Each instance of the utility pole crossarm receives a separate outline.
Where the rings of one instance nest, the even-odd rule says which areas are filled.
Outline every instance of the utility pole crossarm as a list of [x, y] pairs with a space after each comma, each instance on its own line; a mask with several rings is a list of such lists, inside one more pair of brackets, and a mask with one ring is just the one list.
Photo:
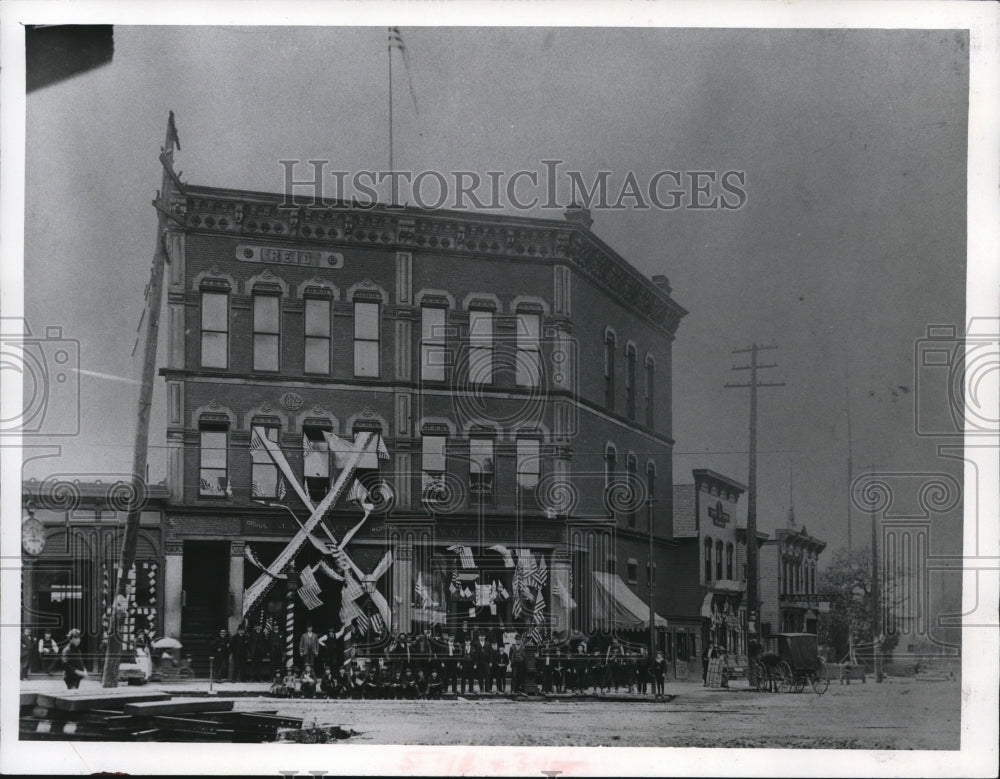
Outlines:
[[753, 344], [746, 348], [733, 350], [733, 354], [750, 353], [750, 365], [733, 365], [732, 370], [737, 371], [750, 370], [750, 378], [748, 382], [726, 382], [724, 388], [746, 388], [750, 390], [750, 430], [747, 502], [747, 570], [746, 574], [747, 612], [749, 632], [755, 635], [759, 633], [758, 559], [756, 509], [756, 462], [757, 440], [757, 392], [759, 388], [785, 386], [785, 382], [763, 382], [758, 380], [758, 370], [778, 367], [776, 363], [758, 364], [758, 351], [778, 349], [776, 345], [763, 345]]

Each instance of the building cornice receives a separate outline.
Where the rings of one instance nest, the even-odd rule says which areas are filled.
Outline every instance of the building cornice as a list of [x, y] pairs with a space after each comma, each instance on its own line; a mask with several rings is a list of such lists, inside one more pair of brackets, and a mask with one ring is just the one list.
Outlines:
[[278, 194], [188, 185], [183, 196], [175, 195], [172, 204], [174, 214], [188, 232], [216, 234], [282, 243], [309, 244], [325, 247], [375, 247], [387, 250], [427, 251], [552, 264], [566, 262], [595, 284], [672, 337], [687, 311], [583, 225], [568, 221], [444, 210], [428, 210], [408, 206], [392, 207], [380, 204], [370, 207], [351, 206], [340, 201], [324, 200], [318, 208], [311, 207], [312, 201], [300, 199], [293, 208], [283, 207], [285, 198]]

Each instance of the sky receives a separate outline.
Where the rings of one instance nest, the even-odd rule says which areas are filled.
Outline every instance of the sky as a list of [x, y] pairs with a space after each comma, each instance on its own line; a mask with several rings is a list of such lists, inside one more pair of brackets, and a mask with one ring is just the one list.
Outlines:
[[[956, 462], [938, 457], [934, 442], [914, 435], [915, 347], [931, 324], [964, 325], [965, 309], [968, 40], [964, 32], [945, 30], [809, 30], [401, 27], [409, 68], [395, 52], [393, 82], [395, 167], [415, 171], [542, 170], [542, 160], [558, 159], [590, 180], [603, 169], [618, 183], [631, 171], [643, 182], [660, 170], [745, 172], [746, 205], [737, 210], [594, 210], [593, 232], [645, 275], [666, 274], [675, 300], [689, 311], [677, 330], [673, 361], [674, 482], [692, 482], [692, 468], [708, 468], [747, 481], [749, 392], [723, 388], [748, 374], [729, 370], [746, 356], [730, 353], [753, 342], [780, 345], [765, 356], [779, 365], [760, 376], [786, 385], [761, 390], [759, 407], [758, 526], [767, 532], [783, 524], [791, 499], [799, 522], [834, 549], [846, 543], [848, 437], [846, 407], [850, 405], [854, 470], [961, 474]], [[137, 388], [130, 353], [150, 267], [156, 221], [151, 202], [161, 179], [158, 158], [168, 111], [174, 110], [182, 146], [174, 165], [191, 184], [273, 191], [285, 185], [280, 160], [328, 159], [330, 169], [388, 169], [388, 75], [385, 27], [116, 27], [113, 63], [27, 96], [24, 314], [34, 334], [59, 325], [63, 337], [80, 342], [80, 434], [31, 440], [61, 453], [27, 463], [25, 477], [129, 471]], [[941, 518], [930, 544], [938, 552], [960, 550], [959, 510]], [[866, 517], [855, 512], [855, 543], [867, 537]], [[560, 213], [536, 208], [530, 215], [560, 218]]]

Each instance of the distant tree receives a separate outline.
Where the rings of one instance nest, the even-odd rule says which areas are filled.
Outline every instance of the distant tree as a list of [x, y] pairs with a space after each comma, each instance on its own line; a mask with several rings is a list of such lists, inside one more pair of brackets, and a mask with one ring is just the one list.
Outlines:
[[[850, 550], [842, 547], [834, 556], [829, 566], [820, 573], [817, 589], [830, 604], [830, 612], [821, 616], [818, 627], [818, 643], [833, 646], [838, 661], [848, 653], [850, 636], [852, 635], [856, 652], [860, 658], [870, 659], [872, 655], [872, 642], [871, 553], [868, 547]], [[885, 637], [882, 647], [885, 658], [889, 658], [898, 641], [898, 632], [890, 631]], [[891, 583], [881, 582], [881, 606], [884, 611], [895, 589]], [[899, 572], [894, 572], [892, 579], [899, 576]]]

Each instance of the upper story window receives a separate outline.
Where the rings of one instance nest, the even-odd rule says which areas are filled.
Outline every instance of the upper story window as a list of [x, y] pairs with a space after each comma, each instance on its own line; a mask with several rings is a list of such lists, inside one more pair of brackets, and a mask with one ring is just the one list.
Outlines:
[[380, 376], [380, 302], [354, 301], [354, 376], [359, 377], [372, 377], [376, 378]]
[[329, 374], [331, 365], [331, 299], [316, 297], [306, 297], [304, 303], [305, 314], [304, 319], [304, 334], [305, 338], [304, 355], [304, 372], [312, 374]]
[[635, 419], [636, 411], [636, 405], [635, 401], [636, 389], [635, 385], [636, 379], [636, 354], [634, 346], [629, 345], [626, 351], [626, 364], [625, 383], [626, 405], [626, 415], [631, 419]]
[[728, 543], [726, 549], [726, 578], [729, 580], [733, 580], [734, 576], [734, 544]]
[[280, 310], [280, 297], [273, 294], [263, 294], [255, 293], [253, 297], [253, 370], [258, 371], [279, 371]]
[[637, 472], [637, 460], [635, 455], [629, 453], [626, 463], [627, 476], [629, 484], [629, 507], [627, 515], [628, 528], [636, 528], [636, 517], [638, 508], [636, 499], [640, 494]]
[[706, 538], [704, 542], [704, 575], [706, 582], [712, 581], [712, 552], [713, 546], [711, 538]]
[[627, 561], [627, 579], [629, 584], [635, 585], [637, 582], [637, 575], [638, 567], [637, 560], [633, 558], [629, 558]]
[[199, 495], [203, 497], [226, 497], [229, 493], [228, 460], [228, 427], [224, 424], [203, 424], [200, 428], [200, 460]]
[[480, 502], [485, 505], [492, 505], [494, 498], [494, 479], [495, 475], [494, 462], [494, 442], [492, 438], [470, 438], [470, 498], [473, 503]]
[[421, 362], [421, 378], [426, 381], [445, 381], [446, 349], [446, 308], [425, 306], [421, 309], [422, 319]]
[[317, 424], [303, 424], [303, 475], [306, 489], [311, 499], [315, 502], [321, 501], [328, 493], [330, 486], [331, 478], [329, 445], [324, 434], [324, 430], [330, 430], [329, 426]]
[[536, 505], [536, 491], [540, 477], [540, 440], [528, 438], [518, 438], [516, 451], [517, 459], [516, 467], [517, 473], [518, 506], [524, 508]]
[[[251, 496], [255, 499], [269, 499], [278, 498], [278, 486], [279, 478], [278, 467], [263, 444], [256, 439], [255, 429], [252, 433], [250, 450], [251, 458]], [[255, 420], [253, 427], [262, 429], [265, 436], [271, 442], [278, 444], [279, 438], [279, 429], [277, 424], [256, 422]]]
[[[605, 450], [605, 493], [604, 497], [606, 505], [610, 503], [609, 499], [609, 495], [616, 476], [617, 454], [615, 447], [609, 444]], [[609, 511], [613, 511], [609, 504], [607, 507]]]
[[721, 540], [716, 542], [716, 579], [723, 579], [723, 543]]
[[202, 290], [201, 295], [201, 367], [228, 369], [229, 301], [229, 292]]
[[473, 384], [490, 384], [493, 380], [494, 317], [494, 311], [484, 310], [469, 310], [469, 344], [468, 381]]
[[646, 426], [650, 428], [654, 427], [654, 401], [655, 379], [655, 364], [651, 357], [647, 357], [645, 366], [646, 402]]
[[614, 410], [615, 384], [615, 351], [616, 345], [614, 336], [608, 333], [605, 340], [604, 359], [605, 395], [605, 405], [608, 410]]
[[539, 386], [541, 373], [540, 344], [541, 318], [539, 314], [521, 312], [517, 314], [517, 333], [516, 382], [518, 386], [531, 387]]
[[422, 435], [422, 491], [423, 499], [432, 502], [445, 498], [446, 485], [445, 480], [446, 466], [446, 449], [447, 437], [443, 435], [426, 435]]

